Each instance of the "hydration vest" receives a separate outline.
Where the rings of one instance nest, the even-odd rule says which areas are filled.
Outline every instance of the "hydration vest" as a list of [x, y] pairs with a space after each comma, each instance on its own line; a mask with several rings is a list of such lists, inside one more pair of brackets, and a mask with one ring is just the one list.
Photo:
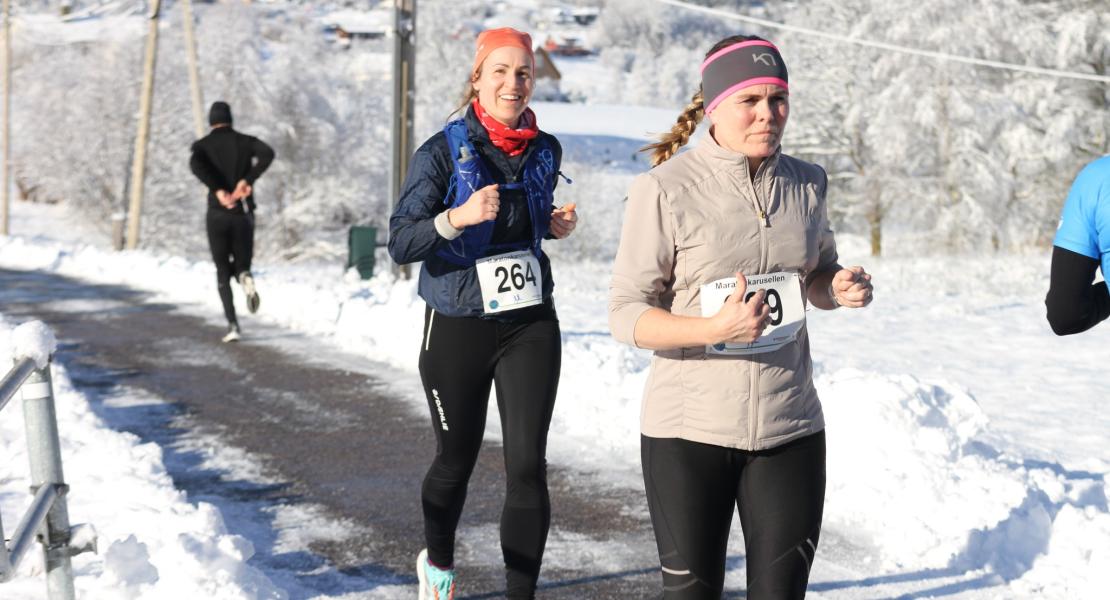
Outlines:
[[[553, 153], [544, 136], [539, 136], [530, 143], [535, 145], [523, 166], [521, 181], [500, 184], [500, 189], [523, 189], [526, 194], [532, 234], [531, 240], [497, 244], [490, 243], [494, 228], [494, 220], [466, 227], [462, 234], [437, 251], [438, 256], [457, 265], [470, 266], [478, 259], [485, 257], [490, 250], [509, 252], [528, 248], [539, 258], [542, 240], [548, 231], [549, 212], [553, 203], [553, 190], [557, 173]], [[467, 126], [463, 118], [450, 122], [443, 128], [453, 163], [453, 176], [444, 202], [450, 209], [462, 206], [475, 191], [497, 182], [490, 176], [486, 166], [469, 139]]]

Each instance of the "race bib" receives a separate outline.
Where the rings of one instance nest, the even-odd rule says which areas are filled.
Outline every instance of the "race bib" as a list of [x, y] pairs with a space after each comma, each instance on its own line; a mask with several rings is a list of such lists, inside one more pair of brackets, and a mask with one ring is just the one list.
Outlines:
[[[797, 334], [805, 322], [805, 312], [802, 300], [801, 279], [798, 273], [781, 272], [768, 274], [746, 276], [747, 284], [746, 301], [759, 290], [766, 290], [765, 301], [770, 309], [770, 321], [759, 339], [747, 344], [723, 343], [706, 346], [706, 353], [724, 355], [748, 355], [773, 351], [795, 341]], [[701, 286], [701, 308], [703, 317], [711, 317], [719, 311], [727, 297], [736, 291], [736, 277], [726, 277]]]
[[483, 299], [484, 313], [491, 314], [536, 305], [542, 303], [542, 276], [538, 259], [528, 249], [480, 259], [475, 263]]

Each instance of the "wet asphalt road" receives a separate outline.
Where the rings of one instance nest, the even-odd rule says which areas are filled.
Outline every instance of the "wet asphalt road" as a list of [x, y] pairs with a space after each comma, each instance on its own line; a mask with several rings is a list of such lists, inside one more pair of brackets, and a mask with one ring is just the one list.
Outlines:
[[[415, 598], [413, 558], [422, 545], [418, 487], [435, 448], [428, 415], [410, 400], [399, 400], [394, 379], [411, 380], [406, 393], [416, 393], [412, 374], [400, 374], [326, 346], [302, 334], [256, 324], [249, 316], [242, 319], [247, 339], [237, 344], [221, 344], [222, 327], [169, 304], [153, 302], [149, 294], [120, 286], [90, 284], [58, 275], [0, 269], [0, 311], [16, 321], [41, 319], [54, 329], [60, 341], [56, 361], [66, 366], [76, 386], [92, 398], [94, 410], [112, 426], [161, 445], [176, 486], [194, 501], [211, 501], [222, 509], [230, 531], [251, 538], [258, 553], [253, 561], [276, 581], [295, 581], [293, 597], [370, 591], [381, 585], [409, 584], [401, 598]], [[593, 476], [552, 465], [549, 473], [553, 510], [553, 530], [538, 598], [651, 598], [658, 594], [657, 558], [641, 491], [600, 486]], [[458, 565], [463, 598], [495, 598], [503, 596], [504, 583], [496, 534], [504, 491], [502, 447], [487, 441], [472, 480], [459, 536]], [[321, 506], [328, 517], [353, 524], [345, 538], [312, 540], [308, 551], [288, 552], [274, 537], [273, 506]], [[195, 440], [201, 438], [248, 453], [267, 473], [263, 482], [235, 478], [206, 464]], [[161, 399], [162, 403], [116, 407], [110, 400], [123, 394]]]

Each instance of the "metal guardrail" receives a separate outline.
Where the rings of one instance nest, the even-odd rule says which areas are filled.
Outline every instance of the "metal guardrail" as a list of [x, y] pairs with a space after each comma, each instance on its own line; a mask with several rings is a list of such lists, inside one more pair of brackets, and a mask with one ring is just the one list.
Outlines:
[[49, 600], [75, 600], [71, 557], [86, 551], [96, 551], [95, 535], [82, 537], [88, 540], [77, 547], [71, 544], [74, 534], [81, 526], [70, 528], [66, 496], [68, 489], [63, 477], [50, 365], [38, 369], [31, 358], [16, 359], [15, 365], [0, 381], [0, 412], [18, 392], [22, 394], [26, 436], [31, 464], [33, 502], [13, 533], [10, 545], [4, 540], [2, 519], [0, 519], [0, 583], [10, 581], [35, 540], [41, 542], [45, 551], [48, 596]]

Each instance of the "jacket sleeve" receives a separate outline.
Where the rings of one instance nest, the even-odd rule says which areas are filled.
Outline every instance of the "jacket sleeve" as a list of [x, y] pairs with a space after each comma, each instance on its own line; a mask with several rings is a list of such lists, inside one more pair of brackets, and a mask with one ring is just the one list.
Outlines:
[[828, 216], [827, 200], [828, 176], [822, 168], [821, 173], [823, 177], [823, 183], [819, 190], [819, 196], [818, 249], [819, 253], [818, 264], [815, 271], [822, 272], [839, 267], [837, 250], [834, 236]]
[[275, 154], [272, 148], [260, 139], [254, 137], [250, 137], [250, 151], [252, 156], [255, 160], [250, 170], [244, 178], [248, 184], [253, 185], [256, 180], [268, 169], [274, 159]]
[[609, 298], [609, 326], [614, 338], [623, 343], [635, 345], [635, 329], [637, 321], [645, 312], [654, 307], [663, 307], [660, 298], [674, 283], [675, 245], [674, 219], [664, 192], [660, 187], [657, 178], [649, 172], [636, 176], [629, 190], [619, 246], [614, 263]]
[[446, 155], [446, 144], [440, 142], [442, 135], [437, 135], [430, 139], [413, 155], [406, 178], [401, 190], [399, 199], [390, 220], [389, 252], [395, 263], [405, 264], [424, 260], [431, 256], [450, 239], [458, 236], [461, 231], [452, 229], [445, 219], [437, 219], [445, 210], [444, 200], [448, 194], [452, 172], [450, 157]]
[[1089, 329], [1110, 316], [1110, 294], [1105, 281], [1092, 284], [1099, 265], [1097, 260], [1058, 246], [1054, 246], [1051, 262], [1050, 288], [1046, 298], [1047, 318], [1054, 333], [1061, 336], [1079, 333]]
[[204, 150], [199, 141], [193, 143], [191, 149], [190, 168], [194, 175], [208, 188], [210, 192], [214, 192], [219, 189], [224, 189], [229, 191], [222, 177], [210, 162]]

